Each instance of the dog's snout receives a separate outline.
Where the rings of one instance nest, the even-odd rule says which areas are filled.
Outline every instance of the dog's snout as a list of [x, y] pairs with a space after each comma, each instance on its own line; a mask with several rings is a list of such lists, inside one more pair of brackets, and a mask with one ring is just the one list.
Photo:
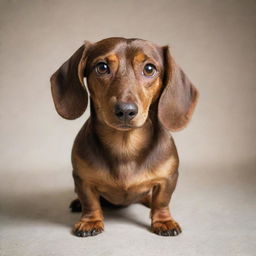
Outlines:
[[132, 103], [118, 102], [115, 106], [114, 108], [115, 114], [118, 118], [119, 119], [123, 121], [129, 121], [133, 119], [137, 114], [138, 112], [138, 108], [136, 104]]

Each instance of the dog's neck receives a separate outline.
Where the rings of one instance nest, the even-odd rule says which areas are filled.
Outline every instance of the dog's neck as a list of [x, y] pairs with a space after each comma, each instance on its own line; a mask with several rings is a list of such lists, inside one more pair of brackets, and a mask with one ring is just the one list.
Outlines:
[[[154, 132], [154, 128], [151, 121], [150, 116], [146, 121], [142, 127], [129, 130], [118, 130], [109, 126], [105, 123], [101, 121], [96, 117], [96, 112], [91, 116], [94, 116], [93, 120], [91, 120], [93, 126], [94, 132], [102, 145], [105, 149], [117, 159], [127, 160], [131, 161], [136, 159], [141, 155], [142, 151], [148, 148], [152, 142]], [[91, 106], [91, 111], [94, 112], [93, 106]]]
[[141, 128], [132, 129], [128, 131], [123, 131], [117, 130], [106, 125], [107, 124], [97, 123], [96, 132], [99, 137], [99, 139], [102, 143], [111, 153], [117, 157], [125, 158], [129, 158], [131, 160], [136, 157], [140, 154], [142, 150], [148, 147], [151, 141], [152, 133], [153, 132], [152, 127], [151, 121], [148, 119], [145, 123]]

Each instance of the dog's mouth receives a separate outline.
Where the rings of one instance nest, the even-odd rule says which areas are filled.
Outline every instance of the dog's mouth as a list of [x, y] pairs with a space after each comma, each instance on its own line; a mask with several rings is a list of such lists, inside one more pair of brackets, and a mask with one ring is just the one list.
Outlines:
[[106, 120], [105, 121], [106, 125], [107, 125], [112, 128], [117, 130], [124, 131], [128, 131], [133, 129], [137, 129], [142, 127], [144, 123], [140, 125], [138, 125], [126, 122], [115, 122], [117, 123], [111, 122], [111, 123]]
[[134, 125], [125, 123], [120, 123], [122, 124], [113, 124], [109, 125], [108, 123], [108, 125], [115, 129], [120, 130], [121, 130], [125, 131], [134, 129], [141, 128], [141, 126]]
[[138, 126], [127, 124], [118, 124], [120, 125], [116, 125], [116, 127], [117, 129], [128, 130], [137, 128], [141, 128]]

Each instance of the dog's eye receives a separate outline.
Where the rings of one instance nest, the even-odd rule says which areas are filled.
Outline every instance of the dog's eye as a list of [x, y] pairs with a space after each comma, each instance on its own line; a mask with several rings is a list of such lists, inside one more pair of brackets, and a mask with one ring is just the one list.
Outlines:
[[146, 76], [154, 76], [156, 73], [156, 67], [152, 64], [146, 64], [143, 70], [143, 74]]
[[99, 74], [106, 74], [110, 72], [108, 65], [104, 62], [99, 62], [96, 66], [96, 72]]

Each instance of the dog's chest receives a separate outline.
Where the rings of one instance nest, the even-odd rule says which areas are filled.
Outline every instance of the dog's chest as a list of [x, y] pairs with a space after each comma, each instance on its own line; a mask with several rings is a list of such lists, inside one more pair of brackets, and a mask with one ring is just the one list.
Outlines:
[[170, 157], [163, 165], [159, 165], [156, 169], [151, 169], [144, 167], [140, 167], [135, 163], [131, 162], [128, 164], [121, 164], [115, 167], [114, 170], [106, 169], [99, 170], [95, 170], [93, 179], [92, 176], [90, 179], [100, 194], [100, 195], [104, 197], [109, 201], [115, 204], [127, 205], [128, 204], [139, 201], [143, 198], [149, 193], [150, 193], [154, 186], [166, 180], [170, 174], [170, 169], [174, 160]]
[[154, 185], [155, 175], [148, 174], [148, 170], [142, 170], [136, 169], [136, 167], [131, 164], [128, 166], [121, 166], [114, 172], [105, 174], [105, 177], [100, 178], [98, 183], [96, 187], [100, 194], [104, 197], [111, 202], [115, 204], [121, 204], [125, 205], [134, 202], [138, 201], [148, 194], [151, 190]]
[[158, 159], [150, 162], [150, 165], [145, 163], [139, 164], [135, 161], [126, 161], [104, 162], [103, 160], [99, 161], [89, 161], [84, 158], [80, 158], [77, 154], [74, 159], [75, 169], [78, 173], [78, 176], [88, 185], [96, 188], [100, 195], [104, 197], [109, 201], [116, 204], [126, 205], [138, 201], [147, 195], [155, 185], [166, 181], [170, 175], [176, 162], [175, 156], [171, 154], [168, 157]]

